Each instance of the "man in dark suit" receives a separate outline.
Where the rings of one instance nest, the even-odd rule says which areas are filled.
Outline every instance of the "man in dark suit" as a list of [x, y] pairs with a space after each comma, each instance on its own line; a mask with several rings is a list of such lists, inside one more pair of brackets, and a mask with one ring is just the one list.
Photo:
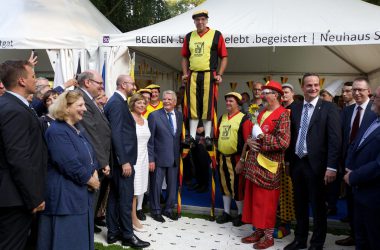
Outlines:
[[0, 215], [0, 249], [24, 249], [26, 241], [34, 213], [43, 210], [45, 206], [44, 197], [44, 192], [47, 163], [47, 150], [38, 118], [34, 111], [30, 108], [26, 99], [28, 95], [35, 93], [36, 80], [33, 65], [26, 61], [7, 61], [0, 65], [0, 77], [7, 91], [4, 95], [0, 97]]
[[133, 167], [136, 163], [137, 157], [137, 143], [136, 126], [135, 121], [128, 107], [127, 98], [133, 94], [136, 88], [134, 81], [129, 75], [120, 75], [116, 81], [117, 89], [104, 108], [105, 114], [109, 121], [111, 128], [112, 141], [115, 164], [113, 171], [112, 179], [110, 185], [110, 190], [107, 209], [106, 219], [108, 231], [107, 238], [108, 245], [122, 239], [122, 245], [126, 246], [130, 246], [134, 248], [142, 248], [150, 246], [150, 243], [140, 240], [133, 232], [131, 213], [134, 190], [134, 171]]
[[352, 187], [354, 207], [354, 221], [356, 245], [356, 249], [361, 250], [375, 250], [380, 249], [380, 242], [378, 238], [380, 234], [380, 218], [379, 214], [380, 208], [380, 146], [380, 86], [375, 90], [374, 101], [371, 107], [376, 114], [376, 119], [370, 124], [366, 130], [361, 129], [355, 141], [351, 144], [347, 155], [346, 168], [347, 172], [344, 178], [345, 182]]
[[[84, 113], [83, 118], [80, 123], [85, 129], [94, 148], [99, 164], [98, 169], [100, 170], [99, 175], [102, 184], [101, 189], [103, 195], [100, 197], [99, 192], [96, 192], [94, 198], [94, 214], [96, 219], [97, 208], [99, 207], [97, 203], [101, 202], [108, 185], [108, 179], [103, 177], [109, 175], [110, 171], [110, 162], [111, 140], [111, 131], [109, 123], [102, 110], [96, 105], [96, 98], [99, 96], [103, 89], [103, 80], [101, 75], [98, 72], [91, 70], [80, 73], [77, 78], [79, 86], [77, 90], [82, 93], [87, 111]], [[95, 234], [102, 230], [95, 225]], [[95, 219], [96, 223], [100, 222]]]
[[[345, 174], [345, 168], [344, 163], [347, 156], [347, 151], [349, 146], [355, 139], [359, 131], [366, 130], [377, 116], [371, 109], [372, 103], [369, 98], [371, 91], [369, 84], [368, 79], [364, 78], [356, 78], [352, 85], [352, 92], [355, 103], [343, 109], [342, 114], [342, 130], [343, 134], [342, 141], [342, 164], [340, 171]], [[355, 237], [353, 223], [353, 200], [351, 188], [347, 185], [346, 190], [348, 217], [351, 229], [350, 236], [344, 239], [335, 241], [336, 245], [351, 246], [355, 245]]]
[[302, 81], [302, 89], [304, 94], [305, 102], [295, 105], [291, 112], [291, 162], [290, 166], [291, 176], [294, 188], [296, 218], [297, 224], [294, 241], [285, 247], [284, 250], [289, 250], [306, 248], [309, 228], [309, 216], [308, 205], [310, 201], [314, 219], [313, 232], [309, 249], [322, 249], [325, 241], [327, 227], [327, 223], [325, 199], [325, 185], [335, 180], [339, 155], [341, 147], [341, 130], [339, 114], [335, 104], [321, 100], [319, 96], [320, 89], [319, 76], [315, 74], [304, 74]]
[[[178, 215], [171, 210], [174, 206], [176, 197], [178, 170], [180, 158], [180, 141], [182, 130], [182, 114], [175, 109], [176, 101], [177, 101], [175, 91], [168, 90], [163, 92], [163, 108], [154, 112], [149, 115], [148, 120], [151, 136], [148, 144], [149, 164], [149, 168], [152, 173], [150, 175], [150, 203], [151, 215], [154, 220], [161, 222], [165, 222], [165, 219], [161, 216], [163, 215], [173, 220], [178, 220]], [[165, 210], [161, 214], [160, 200], [160, 196], [162, 189], [162, 184], [165, 176], [167, 182]]]

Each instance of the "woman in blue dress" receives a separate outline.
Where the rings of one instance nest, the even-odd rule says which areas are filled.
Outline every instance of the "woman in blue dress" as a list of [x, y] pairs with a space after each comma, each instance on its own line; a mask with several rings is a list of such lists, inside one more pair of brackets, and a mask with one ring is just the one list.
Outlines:
[[100, 184], [98, 178], [96, 169], [97, 163], [93, 148], [81, 129], [78, 124], [86, 110], [84, 101], [81, 93], [74, 91], [68, 91], [61, 94], [55, 102], [49, 109], [50, 113], [55, 119], [47, 130], [45, 136], [49, 152], [49, 161], [47, 173], [47, 180], [45, 198], [46, 206], [39, 219], [39, 228], [37, 249], [42, 250], [68, 250], [79, 250], [94, 249], [93, 228], [93, 217], [92, 198], [94, 190], [98, 189]]

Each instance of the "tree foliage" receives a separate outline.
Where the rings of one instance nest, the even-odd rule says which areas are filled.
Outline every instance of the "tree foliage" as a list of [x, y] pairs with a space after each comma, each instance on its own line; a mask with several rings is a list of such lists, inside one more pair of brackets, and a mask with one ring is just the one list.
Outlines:
[[128, 0], [91, 0], [91, 1], [105, 17], [109, 19], [115, 26], [123, 32], [130, 31], [160, 22], [182, 13], [204, 2], [206, 0]]
[[380, 0], [363, 0], [365, 1], [372, 4], [379, 5], [380, 5]]

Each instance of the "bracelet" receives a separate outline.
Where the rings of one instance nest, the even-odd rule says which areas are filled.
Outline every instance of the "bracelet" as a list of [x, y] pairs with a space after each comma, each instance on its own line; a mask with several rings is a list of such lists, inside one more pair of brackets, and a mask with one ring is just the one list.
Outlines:
[[222, 74], [216, 74], [217, 76], [219, 76], [217, 75], [222, 76]]

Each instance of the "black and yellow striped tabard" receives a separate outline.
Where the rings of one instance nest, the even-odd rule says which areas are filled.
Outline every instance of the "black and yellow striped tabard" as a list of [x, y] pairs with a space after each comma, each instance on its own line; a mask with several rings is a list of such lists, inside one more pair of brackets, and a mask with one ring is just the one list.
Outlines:
[[228, 118], [228, 114], [224, 114], [219, 120], [219, 127], [218, 150], [218, 158], [219, 168], [218, 170], [221, 187], [222, 194], [226, 196], [230, 196], [234, 199], [238, 201], [243, 199], [242, 191], [239, 187], [239, 179], [241, 176], [236, 174], [235, 169], [236, 164], [239, 159], [244, 143], [242, 128], [242, 124], [249, 118], [244, 114], [240, 112], [232, 117]]
[[200, 36], [196, 30], [187, 34], [186, 39], [188, 47], [189, 57], [189, 68], [191, 72], [187, 92], [188, 107], [190, 107], [189, 118], [192, 119], [196, 119], [211, 120], [212, 116], [211, 112], [211, 108], [213, 100], [213, 87], [215, 74], [218, 64], [218, 44], [221, 34], [219, 31], [210, 29], [204, 35]]

